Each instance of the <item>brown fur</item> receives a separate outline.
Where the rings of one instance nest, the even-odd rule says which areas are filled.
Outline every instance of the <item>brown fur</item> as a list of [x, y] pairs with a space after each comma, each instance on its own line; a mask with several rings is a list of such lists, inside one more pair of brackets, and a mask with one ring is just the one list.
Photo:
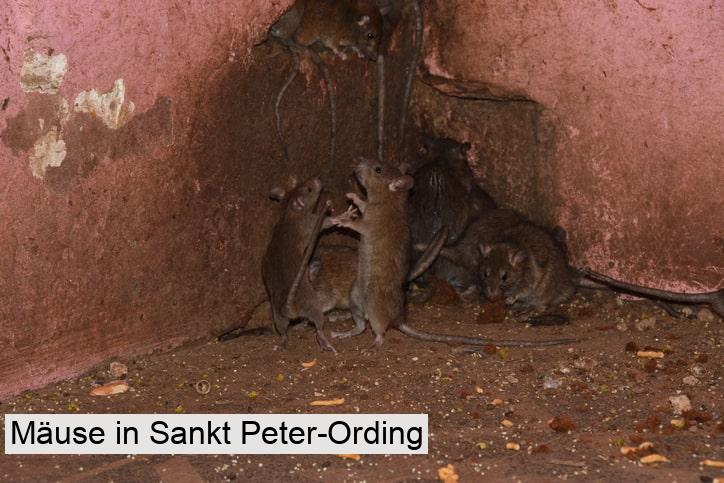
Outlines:
[[386, 331], [391, 326], [410, 336], [423, 340], [439, 342], [483, 345], [491, 343], [502, 345], [525, 346], [539, 346], [569, 343], [571, 339], [539, 342], [521, 341], [495, 341], [458, 336], [432, 334], [416, 330], [405, 323], [405, 300], [404, 284], [408, 269], [409, 243], [409, 228], [406, 221], [405, 208], [406, 194], [414, 182], [409, 176], [403, 175], [394, 167], [381, 162], [359, 158], [354, 172], [367, 193], [367, 201], [362, 201], [355, 195], [348, 195], [355, 203], [362, 214], [362, 218], [355, 218], [352, 210], [331, 220], [333, 224], [353, 229], [360, 234], [360, 239], [357, 275], [350, 292], [350, 308], [356, 327], [347, 332], [334, 334], [338, 337], [356, 336], [364, 331], [366, 318], [376, 336], [372, 348], [379, 349], [383, 343]]
[[272, 236], [262, 261], [262, 276], [269, 297], [275, 331], [281, 336], [281, 347], [286, 345], [288, 328], [291, 320], [303, 317], [308, 319], [315, 324], [318, 340], [322, 349], [335, 351], [323, 334], [323, 314], [319, 309], [318, 295], [310, 283], [308, 277], [302, 276], [306, 271], [313, 246], [316, 242], [326, 206], [315, 212], [320, 196], [322, 185], [318, 178], [313, 178], [292, 190], [290, 194], [283, 194], [283, 212], [273, 229]]

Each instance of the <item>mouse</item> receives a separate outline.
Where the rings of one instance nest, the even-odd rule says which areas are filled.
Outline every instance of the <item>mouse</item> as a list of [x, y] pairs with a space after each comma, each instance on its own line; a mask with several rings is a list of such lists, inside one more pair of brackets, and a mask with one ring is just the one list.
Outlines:
[[314, 177], [288, 191], [278, 188], [272, 190], [271, 197], [282, 203], [282, 212], [272, 230], [272, 234], [262, 260], [262, 277], [271, 307], [274, 331], [280, 336], [279, 348], [285, 348], [288, 340], [287, 333], [291, 321], [300, 318], [307, 318], [315, 325], [317, 338], [321, 349], [337, 353], [323, 332], [323, 314], [318, 309], [319, 304], [318, 295], [305, 276], [319, 233], [328, 223], [327, 213], [331, 206], [331, 201], [321, 201], [322, 184], [321, 179]]
[[[482, 213], [494, 209], [496, 205], [491, 196], [477, 185], [467, 162], [468, 153], [471, 147], [469, 143], [462, 143], [449, 138], [435, 138], [423, 135], [423, 152], [417, 162], [419, 166], [413, 175], [415, 184], [409, 199], [408, 217], [413, 244], [426, 244], [431, 235], [443, 226], [447, 226], [450, 233], [445, 246], [454, 245], [460, 240], [470, 223]], [[452, 263], [446, 257], [440, 257], [429, 273], [445, 280], [461, 292], [475, 284], [475, 270], [467, 271]], [[429, 280], [418, 281], [424, 285]]]
[[374, 341], [368, 350], [377, 351], [383, 345], [386, 331], [392, 327], [411, 337], [428, 341], [477, 345], [489, 344], [533, 347], [564, 344], [575, 341], [571, 339], [546, 341], [490, 340], [467, 337], [427, 333], [413, 328], [405, 322], [405, 284], [409, 267], [410, 233], [406, 215], [407, 192], [414, 186], [414, 178], [402, 173], [399, 168], [387, 162], [360, 157], [356, 159], [354, 170], [355, 176], [366, 192], [366, 201], [355, 194], [347, 194], [354, 205], [344, 213], [330, 219], [332, 225], [348, 228], [358, 233], [360, 237], [356, 275], [349, 296], [350, 311], [356, 326], [351, 330], [336, 334], [337, 338], [356, 336], [364, 332], [367, 321], [374, 332]]
[[480, 254], [478, 272], [482, 290], [488, 300], [493, 302], [503, 299], [508, 306], [524, 311], [544, 312], [550, 308], [567, 301], [574, 295], [576, 288], [573, 272], [569, 268], [566, 258], [550, 232], [527, 221], [524, 221], [502, 231], [493, 242], [485, 240], [479, 243]]
[[381, 12], [371, 0], [297, 0], [293, 6], [279, 18], [270, 29], [269, 34], [288, 49], [292, 56], [292, 68], [275, 99], [275, 114], [277, 135], [281, 143], [285, 159], [289, 160], [288, 147], [284, 139], [280, 111], [280, 105], [287, 90], [298, 74], [300, 53], [307, 53], [322, 75], [327, 93], [330, 113], [330, 135], [329, 172], [333, 171], [336, 146], [336, 102], [329, 70], [318, 53], [328, 51], [343, 59], [352, 53], [374, 60], [377, 58], [382, 26]]
[[[314, 302], [319, 304], [318, 310], [325, 314], [332, 310], [349, 310], [349, 293], [355, 278], [358, 257], [357, 249], [346, 245], [320, 244], [315, 251], [307, 266], [306, 275], [315, 292]], [[274, 330], [270, 327], [264, 326], [248, 329], [244, 326], [250, 320], [257, 308], [267, 301], [266, 298], [256, 303], [242, 319], [242, 323], [234, 329], [229, 330], [218, 336], [218, 340], [222, 342], [245, 336], [256, 336], [272, 334]], [[444, 228], [438, 233], [429, 247], [423, 254], [408, 275], [408, 282], [418, 277], [431, 266], [437, 256], [447, 236], [447, 232]]]

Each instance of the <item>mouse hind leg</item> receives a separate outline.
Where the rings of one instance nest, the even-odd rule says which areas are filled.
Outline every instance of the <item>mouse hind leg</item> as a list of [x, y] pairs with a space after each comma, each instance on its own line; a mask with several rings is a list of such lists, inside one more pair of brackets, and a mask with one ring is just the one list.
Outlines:
[[288, 340], [288, 331], [290, 323], [290, 319], [286, 317], [281, 314], [276, 310], [272, 307], [272, 314], [274, 330], [280, 337], [279, 343], [274, 346], [274, 350], [281, 350], [286, 349]]
[[363, 333], [366, 327], [366, 319], [364, 315], [364, 311], [362, 301], [362, 297], [360, 291], [357, 287], [357, 284], [354, 284], [350, 293], [350, 312], [355, 324], [354, 328], [350, 330], [341, 332], [332, 332], [331, 334], [333, 338], [347, 338], [357, 336]]
[[306, 314], [306, 318], [313, 323], [315, 328], [317, 341], [322, 350], [331, 352], [336, 355], [338, 354], [337, 350], [331, 344], [324, 333], [323, 326], [324, 328], [324, 311], [315, 309]]

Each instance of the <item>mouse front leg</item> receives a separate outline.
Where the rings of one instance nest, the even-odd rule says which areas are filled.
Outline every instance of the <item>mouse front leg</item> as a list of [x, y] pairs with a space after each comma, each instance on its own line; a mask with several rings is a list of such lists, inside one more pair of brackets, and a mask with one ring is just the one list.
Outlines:
[[332, 224], [335, 226], [348, 228], [362, 235], [366, 235], [366, 225], [362, 219], [356, 217], [357, 210], [351, 206], [345, 213], [332, 218]]
[[357, 194], [352, 192], [346, 194], [346, 198], [352, 202], [358, 209], [360, 213], [364, 214], [366, 210], [367, 206], [367, 202], [361, 199]]

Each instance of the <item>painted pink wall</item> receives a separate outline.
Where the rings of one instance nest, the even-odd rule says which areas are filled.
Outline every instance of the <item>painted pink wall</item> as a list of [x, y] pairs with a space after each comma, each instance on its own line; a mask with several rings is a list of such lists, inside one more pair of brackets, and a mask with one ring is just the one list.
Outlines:
[[[425, 66], [431, 75], [455, 85], [487, 90], [503, 98], [524, 97], [539, 103], [556, 126], [556, 143], [552, 159], [556, 205], [554, 219], [568, 230], [573, 261], [626, 280], [671, 289], [700, 291], [724, 286], [724, 75], [724, 5], [713, 0], [616, 0], [573, 2], [559, 0], [517, 2], [474, 0], [456, 1], [438, 0], [426, 3], [427, 27]], [[465, 133], [474, 143], [483, 139], [488, 128], [482, 124]]]
[[[202, 165], [189, 154], [190, 142], [198, 132], [197, 113], [204, 110], [206, 90], [231, 69], [242, 70], [252, 45], [265, 37], [267, 25], [291, 2], [258, 0], [183, 1], [32, 0], [25, 2], [4, 2], [0, 19], [0, 101], [9, 98], [0, 119], [0, 399], [19, 390], [72, 376], [108, 358], [170, 347], [234, 323], [242, 306], [261, 296], [257, 280], [245, 281], [258, 267], [245, 247], [259, 245], [239, 208], [245, 202], [242, 194], [205, 182]], [[119, 77], [124, 80], [127, 101], [135, 103], [134, 114], [122, 129], [110, 130], [91, 115], [73, 112], [73, 100], [83, 90], [109, 91]], [[26, 93], [21, 89], [20, 71], [27, 50], [67, 55], [68, 69], [58, 94]], [[51, 168], [44, 180], [33, 176], [29, 163], [35, 131], [42, 132], [50, 123], [61, 127], [69, 151], [60, 168]], [[57, 111], [64, 98], [72, 110], [66, 120]], [[248, 183], [263, 185], [260, 175], [243, 174]], [[236, 176], [243, 163], [226, 173], [226, 177]]]

